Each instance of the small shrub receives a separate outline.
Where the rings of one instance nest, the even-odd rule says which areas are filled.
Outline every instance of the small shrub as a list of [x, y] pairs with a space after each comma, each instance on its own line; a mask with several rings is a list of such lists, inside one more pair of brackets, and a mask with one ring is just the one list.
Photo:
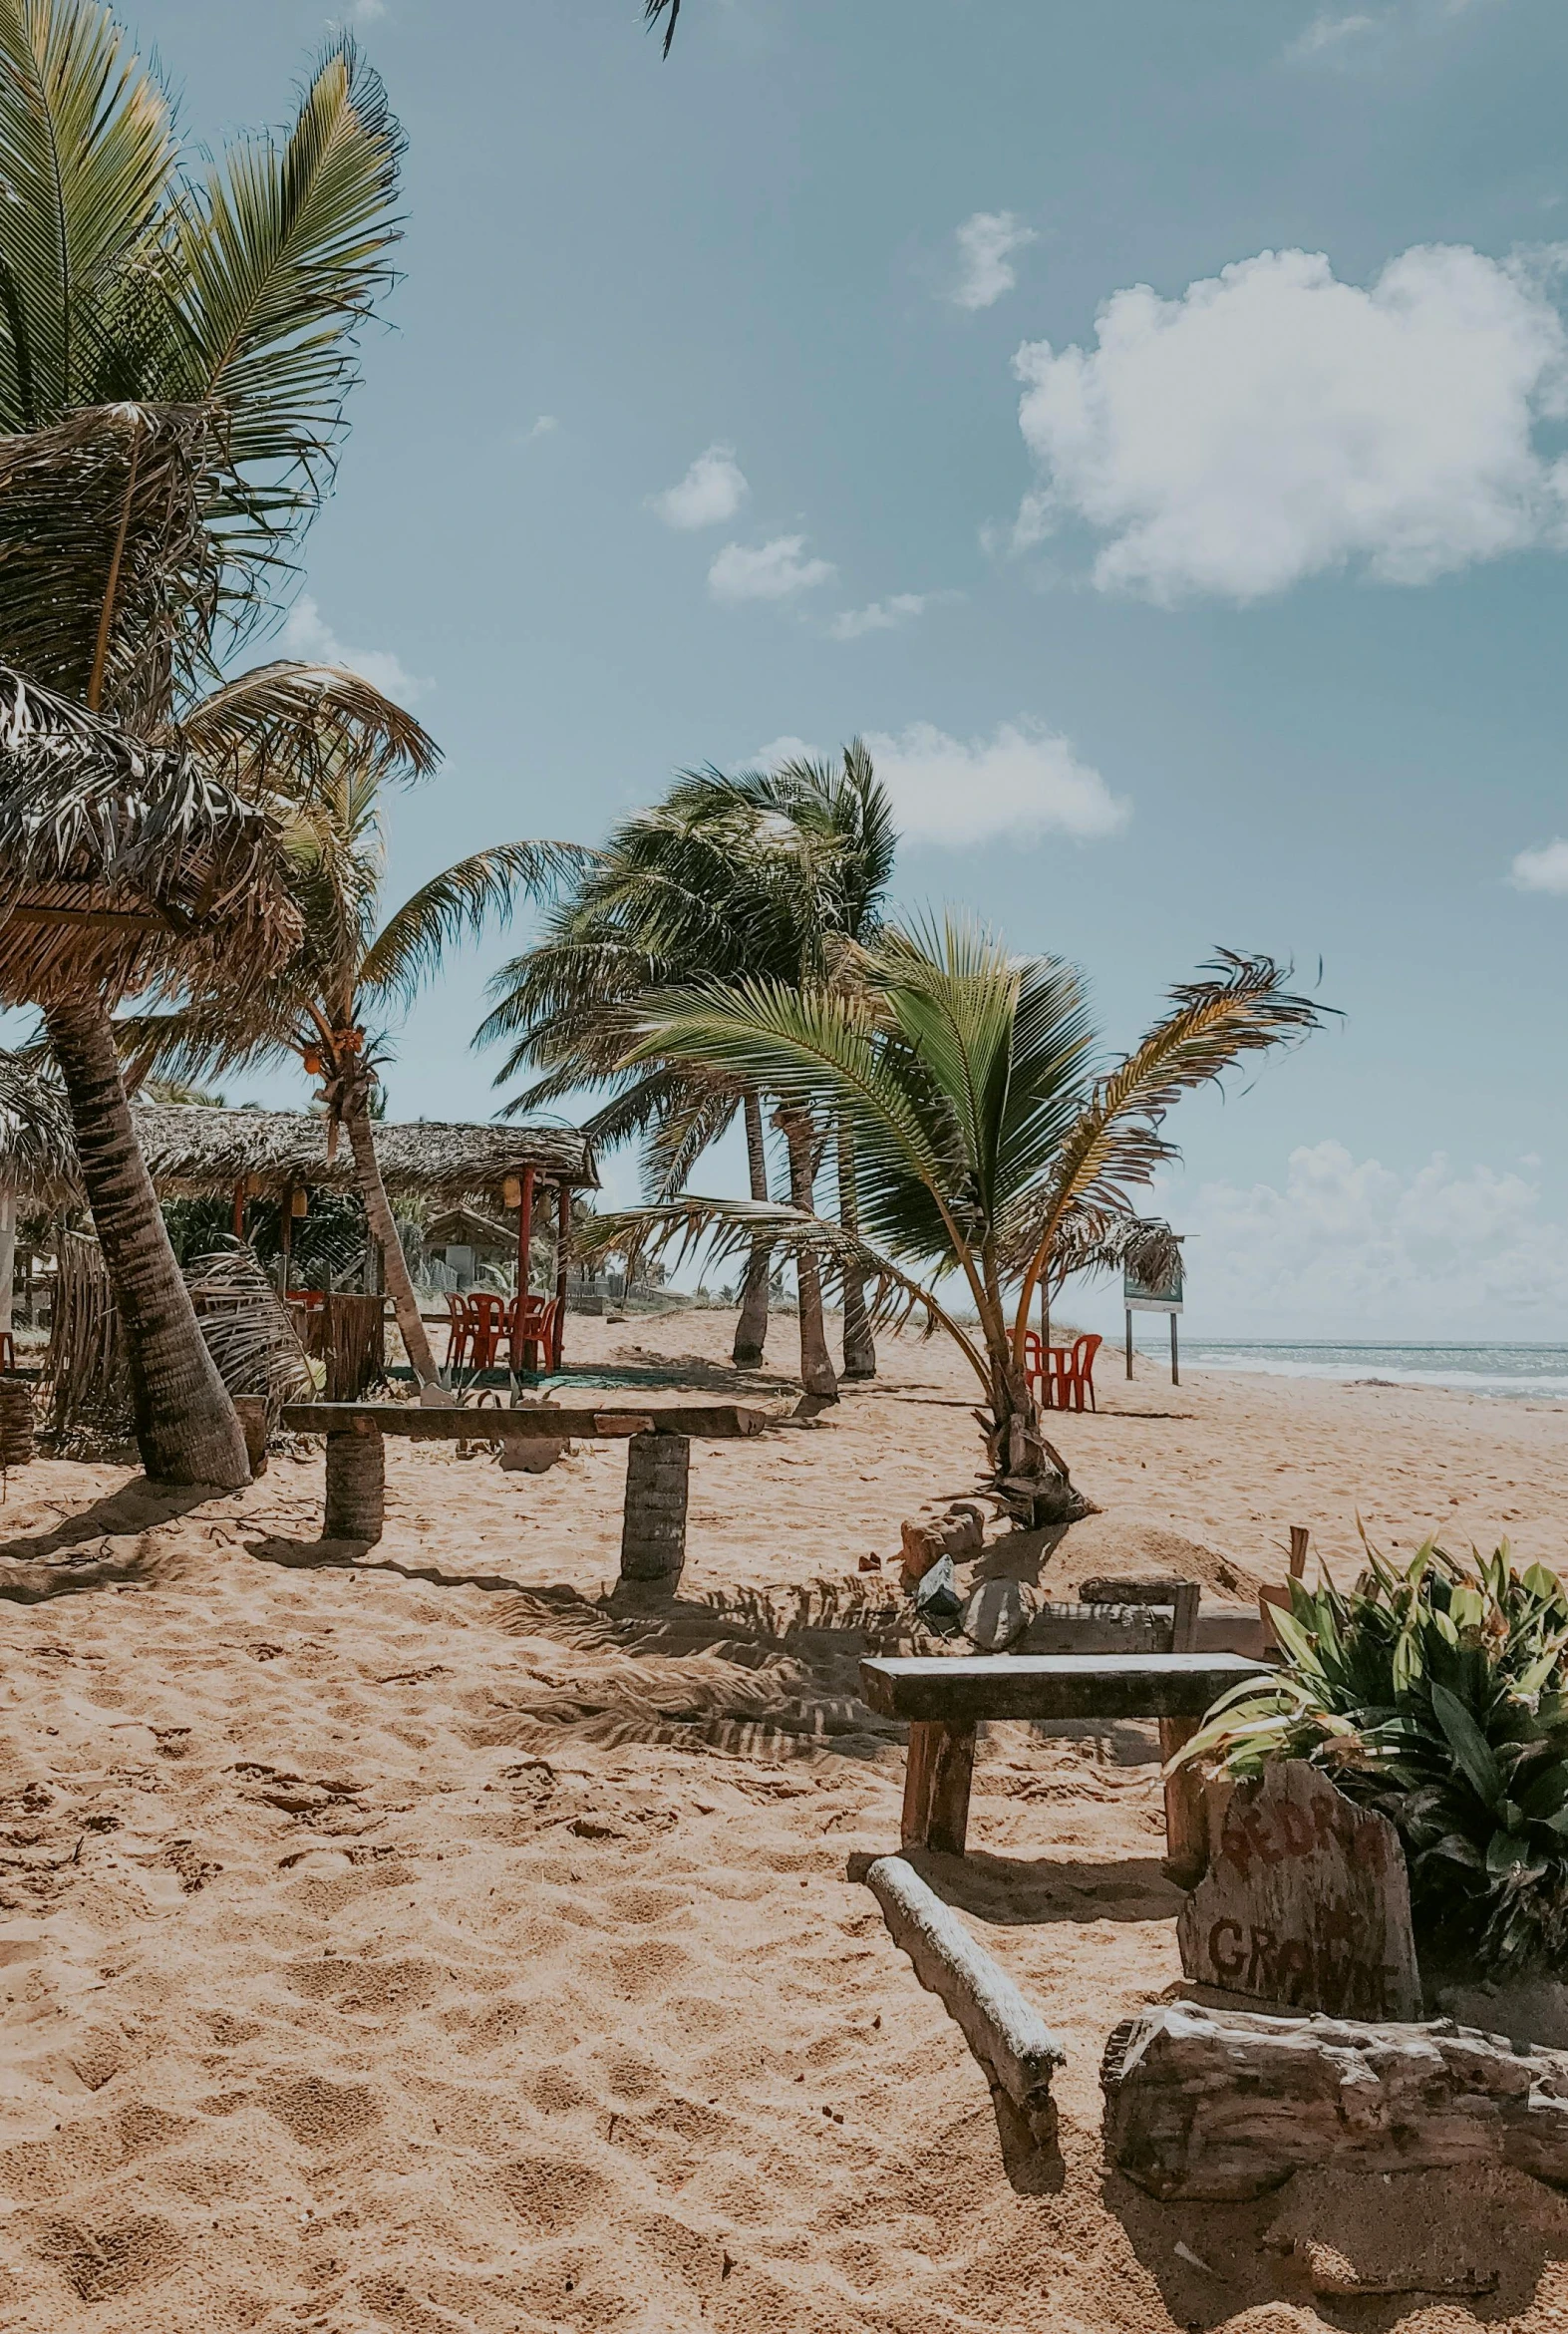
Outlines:
[[1286, 1663], [1274, 1680], [1239, 1686], [1217, 1704], [1183, 1758], [1217, 1760], [1236, 1777], [1255, 1776], [1271, 1759], [1302, 1758], [1329, 1770], [1346, 1795], [1389, 1816], [1406, 1845], [1417, 1931], [1497, 1968], [1564, 1960], [1568, 1940], [1568, 1587], [1539, 1563], [1515, 1572], [1506, 1543], [1467, 1569], [1429, 1540], [1402, 1572], [1369, 1549], [1369, 1565], [1351, 1592], [1291, 1583], [1291, 1611], [1274, 1616]]

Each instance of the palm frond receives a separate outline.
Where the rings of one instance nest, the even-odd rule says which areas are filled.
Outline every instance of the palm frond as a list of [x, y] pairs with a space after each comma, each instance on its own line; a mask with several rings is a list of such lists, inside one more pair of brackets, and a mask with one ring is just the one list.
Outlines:
[[154, 231], [171, 180], [176, 153], [167, 98], [155, 73], [142, 64], [128, 35], [97, 0], [0, 0], [0, 432], [19, 433], [56, 423], [70, 408], [146, 392], [121, 377], [115, 347], [157, 270]]
[[574, 843], [544, 840], [513, 842], [490, 847], [456, 863], [422, 886], [387, 922], [366, 955], [359, 971], [359, 985], [366, 993], [408, 1001], [439, 966], [444, 951], [465, 936], [478, 936], [489, 916], [508, 923], [520, 898], [547, 893], [582, 868], [586, 854]]
[[226, 681], [181, 713], [173, 733], [215, 775], [250, 800], [283, 788], [296, 802], [317, 792], [325, 778], [349, 768], [369, 786], [430, 776], [440, 764], [440, 749], [416, 718], [355, 672], [338, 667], [277, 660]]
[[682, 0], [645, 0], [645, 22], [651, 29], [656, 29], [661, 19], [666, 19], [661, 53], [666, 59], [670, 53], [674, 38]]
[[311, 515], [330, 477], [345, 397], [357, 378], [357, 338], [391, 278], [387, 255], [401, 232], [395, 209], [404, 142], [380, 82], [345, 36], [326, 49], [285, 143], [264, 132], [238, 141], [178, 207], [169, 235], [181, 330], [173, 395], [216, 402], [228, 417], [229, 492], [221, 513], [233, 545], [262, 546], [297, 530]]

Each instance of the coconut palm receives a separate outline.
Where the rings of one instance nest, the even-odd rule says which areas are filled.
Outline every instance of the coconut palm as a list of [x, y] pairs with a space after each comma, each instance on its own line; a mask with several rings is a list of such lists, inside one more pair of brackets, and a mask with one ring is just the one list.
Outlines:
[[32, 1054], [0, 1051], [0, 1331], [12, 1329], [19, 1199], [24, 1198], [53, 1204], [77, 1195], [76, 1159], [64, 1093]]
[[[651, 1060], [623, 1067], [648, 997], [672, 986], [764, 974], [787, 982], [831, 980], [845, 961], [846, 944], [871, 938], [897, 845], [889, 805], [858, 740], [843, 752], [841, 766], [805, 761], [732, 778], [712, 769], [680, 773], [664, 803], [625, 822], [557, 909], [537, 946], [500, 969], [491, 986], [496, 1003], [477, 1035], [514, 1041], [496, 1083], [531, 1065], [545, 1073], [512, 1099], [508, 1111], [532, 1110], [589, 1083], [609, 1085], [612, 1097], [586, 1127], [598, 1148], [646, 1137], [649, 1190], [661, 1198], [680, 1188], [701, 1153], [742, 1114], [753, 1199], [769, 1202], [763, 1091], [755, 1080], [729, 1078], [702, 1066]], [[750, 1244], [734, 1351], [737, 1367], [759, 1367], [767, 1331], [770, 1242], [761, 1235]], [[803, 1384], [819, 1396], [834, 1392], [814, 1256], [805, 1255], [800, 1300]], [[809, 1207], [823, 1137], [806, 1112], [784, 1114], [792, 1200]], [[849, 1375], [875, 1369], [863, 1307], [852, 1319], [860, 1284], [851, 1276], [846, 1289], [845, 1348]], [[852, 1148], [845, 1133], [839, 1145], [839, 1191], [852, 1221]]]
[[17, 835], [32, 891], [9, 893], [28, 914], [59, 908], [52, 946], [41, 953], [13, 917], [0, 952], [0, 984], [9, 1000], [39, 1002], [66, 1085], [88, 1193], [131, 1355], [139, 1438], [149, 1472], [227, 1485], [247, 1479], [242, 1438], [200, 1337], [134, 1144], [108, 1015], [148, 980], [197, 982], [206, 969], [264, 977], [293, 936], [293, 913], [271, 857], [271, 824], [235, 793], [229, 776], [279, 753], [294, 767], [316, 756], [330, 769], [344, 734], [364, 731], [363, 685], [339, 674], [271, 669], [191, 710], [217, 677], [217, 640], [256, 617], [329, 481], [361, 327], [387, 277], [401, 140], [379, 84], [345, 40], [323, 55], [287, 138], [246, 137], [194, 176], [183, 169], [166, 93], [107, 9], [91, 0], [0, 0], [0, 660], [37, 687], [0, 686], [17, 718], [0, 753], [0, 832]]
[[291, 797], [285, 770], [275, 766], [269, 783], [300, 927], [297, 944], [267, 980], [230, 990], [220, 983], [180, 1008], [125, 1018], [117, 1031], [136, 1080], [153, 1070], [194, 1080], [294, 1059], [321, 1082], [318, 1096], [329, 1114], [328, 1153], [333, 1156], [340, 1129], [348, 1135], [361, 1196], [409, 1359], [422, 1386], [440, 1381], [376, 1155], [374, 1125], [388, 1042], [382, 1023], [439, 972], [446, 949], [493, 916], [508, 919], [520, 894], [548, 886], [584, 856], [573, 845], [527, 841], [506, 843], [468, 856], [427, 881], [390, 916], [383, 913], [385, 788], [398, 776], [417, 776], [435, 765], [435, 747], [409, 716], [404, 716], [405, 768], [379, 750], [357, 759], [346, 750], [335, 775], [307, 768]]
[[[862, 1237], [813, 1212], [692, 1196], [603, 1220], [602, 1238], [678, 1236], [734, 1248], [763, 1228], [783, 1244], [865, 1272], [884, 1318], [920, 1312], [964, 1354], [982, 1388], [991, 1491], [1027, 1522], [1068, 1519], [1084, 1507], [1048, 1439], [1025, 1367], [1034, 1289], [1066, 1248], [1083, 1268], [1135, 1255], [1146, 1270], [1169, 1233], [1139, 1224], [1131, 1196], [1177, 1155], [1161, 1124], [1181, 1094], [1214, 1081], [1242, 1058], [1301, 1037], [1319, 1025], [1323, 1009], [1287, 988], [1289, 973], [1269, 959], [1222, 952], [1192, 980], [1173, 988], [1167, 1009], [1127, 1058], [1097, 1077], [1088, 1004], [1078, 971], [1055, 957], [1015, 958], [974, 926], [948, 917], [941, 929], [887, 930], [860, 959], [858, 988], [804, 988], [758, 978], [651, 1000], [632, 1060], [658, 1055], [764, 1084], [791, 1108], [840, 1117], [853, 1133], [859, 1164]], [[962, 1321], [948, 1291], [956, 1284], [976, 1316]]]

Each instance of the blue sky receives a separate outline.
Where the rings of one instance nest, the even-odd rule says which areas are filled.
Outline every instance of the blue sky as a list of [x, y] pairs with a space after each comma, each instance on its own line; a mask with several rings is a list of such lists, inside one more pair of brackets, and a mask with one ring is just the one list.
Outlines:
[[[1191, 1327], [1206, 1334], [1568, 1335], [1564, 1027], [1568, 982], [1568, 159], [1561, 127], [1568, 19], [1558, 0], [1118, 0], [1095, 10], [989, 0], [687, 0], [670, 62], [640, 32], [636, 0], [362, 0], [351, 16], [410, 134], [405, 278], [370, 338], [336, 499], [315, 527], [287, 640], [305, 654], [342, 650], [406, 687], [448, 751], [444, 776], [398, 808], [393, 880], [403, 889], [465, 849], [523, 833], [593, 837], [679, 764], [745, 761], [783, 737], [824, 748], [868, 732], [907, 819], [901, 897], [973, 902], [1019, 946], [1057, 949], [1089, 967], [1109, 1040], [1131, 1041], [1161, 992], [1218, 942], [1290, 955], [1347, 1019], [1237, 1095], [1183, 1108], [1186, 1174], [1165, 1199], [1192, 1242]], [[150, 0], [132, 19], [177, 81], [193, 138], [281, 116], [327, 18], [295, 0]], [[467, 1045], [500, 942], [469, 955], [409, 1022], [391, 1089], [394, 1115], [488, 1116], [490, 1065]]]

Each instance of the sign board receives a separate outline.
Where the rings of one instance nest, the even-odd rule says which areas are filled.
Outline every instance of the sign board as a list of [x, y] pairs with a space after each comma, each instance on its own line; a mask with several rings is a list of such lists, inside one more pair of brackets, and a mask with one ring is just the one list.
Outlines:
[[1166, 1275], [1155, 1283], [1139, 1279], [1130, 1267], [1123, 1268], [1123, 1301], [1125, 1310], [1173, 1314], [1183, 1311], [1183, 1265], [1178, 1257]]
[[1209, 1873], [1188, 1896], [1178, 1917], [1177, 1934], [1184, 1973], [1196, 1981], [1288, 2007], [1369, 2021], [1416, 2019], [1422, 2010], [1411, 1916], [1408, 1873], [1400, 1835], [1389, 1819], [1346, 1800], [1326, 1774], [1302, 1760], [1272, 1763], [1256, 1783], [1211, 1782], [1205, 1789], [1211, 1857]]

